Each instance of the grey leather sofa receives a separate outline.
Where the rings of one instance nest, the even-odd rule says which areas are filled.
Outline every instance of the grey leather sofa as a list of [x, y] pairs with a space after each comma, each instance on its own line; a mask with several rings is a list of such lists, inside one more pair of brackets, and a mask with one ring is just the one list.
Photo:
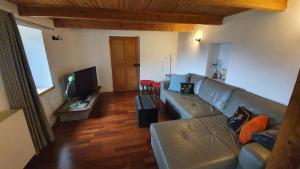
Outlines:
[[194, 95], [186, 95], [167, 90], [169, 82], [164, 80], [161, 84], [161, 100], [173, 108], [177, 112], [180, 119], [176, 120], [152, 124], [150, 128], [151, 136], [151, 143], [157, 163], [160, 169], [263, 169], [270, 154], [269, 150], [254, 142], [243, 146], [239, 144], [237, 135], [228, 128], [227, 123], [227, 119], [235, 113], [239, 106], [244, 106], [255, 114], [267, 114], [270, 118], [270, 125], [280, 124], [283, 119], [286, 107], [282, 105], [250, 93], [242, 89], [212, 80], [203, 76], [191, 74], [191, 80], [195, 85]]

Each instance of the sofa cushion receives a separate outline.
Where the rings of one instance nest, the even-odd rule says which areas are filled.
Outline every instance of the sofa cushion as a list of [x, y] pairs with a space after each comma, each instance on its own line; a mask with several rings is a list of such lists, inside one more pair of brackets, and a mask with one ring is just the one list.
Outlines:
[[199, 90], [201, 86], [202, 82], [201, 84], [201, 81], [196, 81], [194, 84], [194, 94], [197, 95], [199, 94]]
[[218, 109], [221, 110], [226, 106], [234, 90], [237, 90], [237, 88], [217, 81], [206, 78], [200, 88], [198, 96]]
[[236, 133], [238, 133], [243, 125], [245, 125], [251, 118], [252, 113], [243, 107], [239, 107], [238, 109], [233, 116], [229, 118], [229, 127]]
[[269, 117], [265, 115], [260, 115], [255, 117], [249, 121], [243, 126], [242, 127], [239, 135], [239, 139], [241, 144], [246, 144], [251, 142], [252, 140], [252, 134], [266, 130], [266, 129], [268, 125]]
[[187, 83], [189, 79], [189, 75], [178, 75], [172, 74], [170, 78], [170, 84], [168, 90], [172, 90], [175, 91], [180, 92], [181, 83]]
[[177, 112], [180, 117], [184, 119], [189, 118], [212, 116], [212, 115], [221, 114], [221, 112], [216, 109], [208, 103], [201, 99], [195, 95], [191, 94], [182, 94], [172, 91], [165, 90], [164, 93], [165, 96], [168, 104]]
[[230, 169], [235, 168], [240, 148], [236, 138], [236, 134], [226, 127], [227, 125], [227, 118], [222, 115], [208, 117], [204, 118], [185, 119], [152, 124], [150, 128], [152, 140], [152, 145], [155, 150], [155, 156], [160, 158], [160, 166], [164, 166], [164, 168], [173, 169]]
[[185, 94], [194, 94], [194, 83], [181, 83], [181, 86], [180, 93]]
[[205, 78], [207, 77], [195, 74], [190, 74], [190, 83], [195, 83], [197, 81], [201, 81]]
[[278, 133], [279, 133], [280, 125], [278, 125], [266, 130], [264, 130], [264, 131], [252, 134], [252, 140], [260, 144], [266, 148], [270, 150], [272, 150], [273, 147], [275, 143]]
[[190, 83], [194, 83], [194, 94], [197, 95], [198, 95], [199, 91], [204, 79], [207, 77], [195, 74], [190, 74]]
[[243, 106], [244, 107], [250, 111], [255, 115], [268, 115], [270, 119], [269, 120], [269, 125], [271, 126], [282, 123], [282, 121], [284, 117], [284, 113], [286, 109], [286, 106], [280, 104], [267, 99], [261, 97], [242, 90], [238, 90], [234, 91], [231, 98], [226, 107], [222, 112], [228, 117], [231, 117], [235, 112], [239, 106]]

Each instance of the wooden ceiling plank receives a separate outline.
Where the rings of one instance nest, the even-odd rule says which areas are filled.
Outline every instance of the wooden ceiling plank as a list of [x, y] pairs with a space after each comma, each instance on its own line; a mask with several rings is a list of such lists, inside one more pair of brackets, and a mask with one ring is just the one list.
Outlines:
[[54, 26], [58, 28], [75, 28], [96, 29], [101, 29], [122, 30], [141, 30], [156, 31], [160, 31], [181, 32], [189, 32], [193, 31], [193, 29], [194, 25], [190, 24], [180, 24], [160, 23], [135, 23], [116, 21], [91, 20], [79, 19], [54, 19]]
[[99, 19], [125, 20], [128, 21], [153, 22], [175, 23], [192, 24], [198, 24], [219, 25], [223, 23], [223, 17], [212, 16], [204, 15], [177, 14], [169, 13], [139, 12], [140, 13], [132, 12], [115, 10], [109, 9], [89, 8], [61, 7], [53, 7], [31, 6], [27, 6], [19, 5], [18, 8], [20, 16], [36, 16], [51, 17], [76, 18]]
[[[278, 11], [282, 11], [286, 9], [287, 7], [287, 0], [208, 0], [207, 3], [209, 5], [223, 6], [234, 7], [244, 8], [253, 9], [265, 10]], [[196, 2], [199, 0], [192, 0]]]

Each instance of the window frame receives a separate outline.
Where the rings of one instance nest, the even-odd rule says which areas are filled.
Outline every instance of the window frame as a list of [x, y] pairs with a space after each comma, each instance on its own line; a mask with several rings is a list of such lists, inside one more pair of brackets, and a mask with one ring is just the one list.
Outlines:
[[[48, 56], [46, 46], [45, 47], [44, 33], [43, 29], [37, 26], [36, 26], [29, 24], [21, 22], [18, 22], [17, 20], [17, 26], [21, 26], [33, 29], [36, 29], [41, 31], [43, 44], [45, 52], [46, 55], [45, 55], [47, 62], [47, 66], [48, 64], [49, 71], [51, 82], [51, 86], [47, 87], [43, 90], [39, 91], [39, 90], [36, 85], [35, 83], [36, 90], [39, 96], [43, 96], [44, 95], [50, 91], [54, 89], [55, 89], [54, 81], [53, 80], [51, 68], [48, 60]], [[26, 57], [28, 61], [27, 54], [26, 56]], [[30, 69], [32, 68], [29, 65]], [[21, 38], [21, 34], [20, 32], [20, 36]], [[24, 49], [25, 51], [25, 46]], [[19, 27], [18, 28], [19, 30]]]

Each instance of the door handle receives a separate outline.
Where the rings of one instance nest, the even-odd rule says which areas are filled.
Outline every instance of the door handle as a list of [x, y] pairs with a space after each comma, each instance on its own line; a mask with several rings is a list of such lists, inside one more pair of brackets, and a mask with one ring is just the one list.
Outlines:
[[134, 67], [140, 67], [140, 64], [134, 64]]

